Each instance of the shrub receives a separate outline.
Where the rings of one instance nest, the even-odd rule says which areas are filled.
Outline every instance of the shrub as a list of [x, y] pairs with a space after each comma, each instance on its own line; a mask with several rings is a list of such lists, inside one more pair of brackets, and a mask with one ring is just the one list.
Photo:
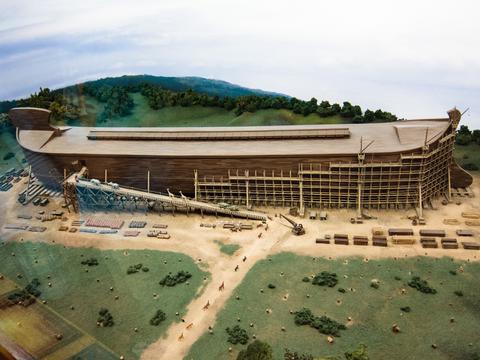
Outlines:
[[464, 296], [463, 295], [463, 292], [459, 290], [455, 290], [457, 291], [454, 291], [454, 294], [460, 297]]
[[81, 262], [82, 265], [93, 266], [97, 266], [99, 264], [97, 259], [92, 257], [93, 258], [86, 259], [82, 261]]
[[109, 311], [109, 310], [105, 308], [101, 308], [99, 311], [99, 315], [100, 315], [97, 319], [97, 324], [98, 322], [101, 327], [112, 327], [114, 324], [113, 317]]
[[401, 277], [397, 276], [395, 276], [394, 279], [398, 281], [402, 280]]
[[268, 288], [273, 289], [277, 288], [276, 287], [274, 284], [270, 283], [268, 284]]
[[301, 280], [304, 282], [310, 282], [310, 278], [309, 277], [305, 277]]
[[346, 359], [347, 360], [369, 360], [369, 356], [368, 356], [366, 351], [367, 347], [363, 344], [360, 344], [357, 349], [352, 352], [345, 352], [344, 355]]
[[150, 324], [153, 326], [157, 326], [166, 319], [166, 314], [161, 310], [157, 310], [157, 311], [154, 316], [150, 321]]
[[237, 357], [237, 360], [274, 360], [273, 356], [273, 352], [271, 347], [268, 343], [257, 340], [248, 345], [248, 347], [240, 352]]
[[30, 305], [36, 301], [35, 298], [41, 296], [41, 291], [37, 289], [41, 282], [37, 278], [33, 278], [30, 282], [24, 289], [14, 292], [8, 296], [8, 300], [13, 304], [17, 304], [21, 303], [25, 306]]
[[370, 284], [371, 287], [375, 289], [378, 289], [380, 285], [380, 282], [377, 280], [372, 280]]
[[338, 288], [338, 290], [337, 291], [341, 293], [345, 293], [347, 291], [343, 288]]
[[411, 312], [411, 308], [408, 306], [404, 306], [406, 307], [401, 307], [400, 310], [407, 313]]
[[436, 294], [437, 291], [433, 288], [428, 286], [428, 282], [426, 280], [422, 280], [419, 276], [415, 276], [407, 283], [410, 287], [414, 288], [423, 293], [430, 294]]
[[295, 312], [295, 316], [294, 320], [295, 324], [300, 325], [310, 325], [314, 318], [314, 316], [310, 309], [306, 308], [304, 308], [300, 310]]
[[3, 160], [8, 160], [14, 157], [14, 153], [10, 152], [9, 152], [5, 154], [3, 158]]
[[147, 267], [143, 267], [142, 270], [144, 272], [148, 272], [149, 270], [149, 268]]
[[312, 281], [312, 284], [322, 286], [334, 287], [338, 282], [337, 275], [336, 273], [332, 273], [325, 271], [323, 271], [315, 276]]
[[455, 270], [451, 270], [448, 272], [452, 275], [457, 275], [457, 272]]
[[288, 349], [285, 349], [284, 358], [284, 360], [314, 360], [314, 359], [313, 355], [309, 354], [300, 354], [296, 352], [292, 352]]
[[310, 309], [304, 308], [294, 313], [296, 314], [294, 320], [296, 325], [308, 325], [316, 329], [321, 333], [327, 335], [340, 336], [339, 331], [341, 330], [345, 330], [346, 326], [331, 319], [326, 316], [314, 316]]
[[249, 337], [246, 331], [247, 330], [242, 329], [239, 325], [236, 325], [232, 328], [229, 327], [225, 329], [228, 335], [229, 335], [227, 341], [233, 344], [237, 344], [239, 343], [244, 345], [248, 343]]
[[162, 279], [159, 283], [159, 285], [172, 287], [178, 284], [186, 282], [192, 275], [187, 271], [180, 271], [175, 275], [173, 275], [173, 276], [169, 274]]
[[477, 164], [473, 163], [466, 163], [461, 166], [466, 170], [471, 171], [475, 171], [479, 170], [479, 168]]
[[144, 272], [148, 272], [149, 270], [149, 268], [142, 265], [144, 264], [140, 263], [139, 264], [131, 265], [129, 266], [127, 270], [127, 274], [133, 274], [138, 272], [141, 270]]

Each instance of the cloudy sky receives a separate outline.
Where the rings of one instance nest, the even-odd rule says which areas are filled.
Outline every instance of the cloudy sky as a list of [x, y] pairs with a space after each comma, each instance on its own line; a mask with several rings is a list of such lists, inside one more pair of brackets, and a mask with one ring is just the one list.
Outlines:
[[370, 109], [382, 108], [407, 118], [444, 116], [446, 110], [454, 106], [462, 110], [470, 108], [463, 121], [475, 129], [480, 127], [480, 5], [475, 0], [404, 0], [400, 1], [364, 0], [313, 1], [251, 0], [234, 1], [198, 0], [149, 1], [97, 0], [68, 1], [52, 0], [0, 0], [0, 100], [27, 95], [42, 86], [52, 88], [106, 76], [129, 74], [147, 74], [177, 76], [193, 75], [225, 80], [245, 86], [280, 92], [305, 99], [313, 97], [339, 102], [347, 100]]

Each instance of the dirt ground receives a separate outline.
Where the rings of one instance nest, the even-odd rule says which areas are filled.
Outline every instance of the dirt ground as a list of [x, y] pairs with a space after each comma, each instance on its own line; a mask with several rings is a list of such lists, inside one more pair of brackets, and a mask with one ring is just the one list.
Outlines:
[[[69, 225], [73, 219], [85, 219], [90, 216], [103, 217], [113, 217], [125, 220], [126, 224], [132, 220], [145, 220], [148, 224], [139, 237], [130, 238], [122, 237], [123, 229], [117, 234], [100, 235], [96, 234], [59, 232], [60, 220], [42, 223], [37, 220], [25, 220], [16, 218], [20, 214], [36, 215], [39, 210], [49, 211], [60, 208], [61, 199], [54, 200], [45, 209], [31, 205], [23, 206], [16, 201], [16, 195], [24, 186], [20, 181], [10, 192], [0, 194], [0, 236], [3, 241], [47, 241], [75, 247], [96, 247], [102, 249], [153, 249], [185, 253], [195, 259], [201, 267], [211, 273], [211, 280], [189, 305], [183, 322], [172, 324], [165, 337], [151, 344], [143, 354], [141, 359], [180, 359], [184, 357], [193, 343], [215, 323], [216, 315], [253, 265], [260, 259], [276, 253], [288, 251], [315, 257], [329, 257], [362, 256], [366, 258], [426, 256], [440, 257], [445, 256], [476, 262], [480, 257], [480, 252], [460, 248], [456, 250], [434, 249], [423, 249], [419, 244], [402, 246], [389, 244], [389, 247], [327, 245], [315, 243], [315, 239], [327, 234], [342, 233], [352, 235], [371, 235], [372, 227], [399, 227], [414, 228], [417, 235], [419, 228], [444, 229], [448, 236], [455, 237], [455, 230], [467, 228], [474, 231], [476, 236], [467, 240], [480, 242], [480, 227], [467, 227], [461, 216], [462, 211], [480, 211], [480, 202], [477, 197], [459, 197], [461, 206], [454, 203], [444, 206], [437, 202], [435, 210], [424, 210], [427, 226], [413, 227], [407, 216], [415, 214], [414, 210], [397, 211], [385, 210], [368, 212], [377, 219], [366, 220], [363, 224], [350, 224], [349, 219], [355, 215], [355, 210], [328, 210], [328, 221], [294, 218], [306, 227], [306, 235], [298, 237], [292, 234], [287, 222], [276, 216], [279, 212], [285, 213], [286, 209], [276, 208], [257, 209], [268, 213], [272, 220], [268, 221], [268, 230], [262, 227], [246, 230], [237, 233], [222, 228], [222, 222], [239, 222], [234, 219], [206, 216], [202, 219], [200, 215], [194, 214], [187, 216], [183, 214], [128, 213], [67, 214], [68, 220], [64, 224]], [[145, 235], [154, 223], [167, 224], [171, 239], [150, 238]], [[24, 223], [46, 226], [48, 231], [40, 233], [5, 229], [3, 225]], [[242, 247], [232, 256], [221, 253], [215, 239], [227, 244], [238, 244]], [[480, 197], [480, 176], [476, 176], [472, 191]], [[455, 218], [461, 221], [460, 225], [443, 225], [444, 218]], [[201, 223], [217, 224], [216, 229], [200, 227]], [[225, 286], [224, 291], [218, 291], [222, 282]], [[207, 310], [203, 309], [206, 303], [210, 304]]]

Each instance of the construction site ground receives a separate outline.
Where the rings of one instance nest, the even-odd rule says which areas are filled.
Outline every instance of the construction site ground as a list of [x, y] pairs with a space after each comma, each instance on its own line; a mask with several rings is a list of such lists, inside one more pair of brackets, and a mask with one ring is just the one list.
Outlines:
[[[266, 213], [272, 219], [267, 222], [268, 230], [263, 226], [257, 228], [258, 222], [220, 217], [176, 213], [174, 217], [168, 213], [97, 212], [65, 213], [66, 221], [56, 220], [44, 222], [34, 219], [38, 211], [66, 210], [61, 208], [62, 198], [53, 199], [45, 208], [30, 204], [23, 206], [17, 202], [17, 194], [23, 189], [20, 181], [10, 191], [0, 194], [0, 234], [2, 241], [23, 241], [55, 243], [70, 247], [94, 247], [100, 249], [145, 249], [178, 252], [192, 257], [202, 270], [210, 272], [210, 279], [188, 306], [184, 318], [185, 322], [174, 322], [167, 330], [164, 336], [149, 345], [142, 355], [141, 359], [180, 359], [187, 355], [193, 344], [214, 325], [219, 312], [252, 267], [260, 260], [272, 255], [287, 252], [314, 257], [337, 258], [356, 256], [370, 259], [411, 257], [418, 256], [441, 257], [446, 256], [465, 261], [477, 261], [480, 257], [480, 251], [462, 249], [461, 245], [456, 250], [422, 248], [418, 240], [418, 229], [444, 229], [449, 237], [457, 237], [459, 242], [463, 240], [455, 235], [457, 229], [469, 229], [474, 231], [475, 236], [464, 240], [479, 243], [480, 227], [467, 226], [461, 212], [480, 212], [480, 202], [478, 197], [456, 197], [452, 203], [443, 206], [439, 201], [435, 204], [436, 210], [424, 210], [425, 226], [412, 226], [409, 216], [415, 215], [415, 210], [370, 210], [369, 214], [377, 219], [366, 220], [361, 224], [350, 224], [350, 218], [355, 216], [355, 209], [337, 209], [327, 210], [328, 220], [324, 221], [293, 217], [295, 221], [303, 223], [307, 234], [297, 237], [292, 234], [288, 223], [276, 215], [280, 213], [287, 214], [287, 208], [256, 208]], [[415, 229], [416, 245], [391, 245], [387, 247], [322, 244], [316, 244], [315, 240], [334, 233], [371, 236], [373, 227], [393, 228], [410, 228]], [[126, 225], [116, 234], [98, 234], [61, 232], [57, 229], [63, 224], [70, 226], [73, 220], [86, 219], [90, 217], [107, 217], [124, 220]], [[147, 225], [137, 237], [124, 237], [123, 233], [131, 220], [147, 221]], [[148, 238], [146, 234], [153, 224], [168, 224], [169, 239]], [[37, 233], [21, 230], [4, 229], [6, 224], [23, 224], [46, 226], [46, 232]], [[223, 228], [223, 222], [254, 223], [253, 229], [234, 232]], [[220, 251], [219, 241], [224, 244], [237, 244], [241, 247], [231, 256]], [[474, 194], [480, 197], [480, 176], [476, 175], [472, 189]], [[444, 225], [443, 219], [459, 219], [460, 225]], [[18, 219], [19, 214], [33, 216], [33, 220]], [[215, 228], [204, 226], [200, 224], [216, 224]], [[220, 284], [224, 284], [224, 291], [219, 291]], [[203, 310], [206, 303], [210, 303], [208, 310]], [[457, 200], [462, 204], [456, 205]]]

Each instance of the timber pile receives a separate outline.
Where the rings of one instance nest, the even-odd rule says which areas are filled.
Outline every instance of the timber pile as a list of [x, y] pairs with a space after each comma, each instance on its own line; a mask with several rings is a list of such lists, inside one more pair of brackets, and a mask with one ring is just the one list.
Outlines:
[[146, 228], [144, 227], [148, 224], [147, 223], [146, 221], [138, 221], [134, 220], [129, 223], [129, 228]]
[[68, 231], [69, 227], [68, 229], [68, 226], [64, 225], [61, 225], [58, 230], [58, 231], [62, 231], [63, 232]]
[[372, 235], [375, 236], [380, 236], [385, 235], [385, 231], [384, 228], [380, 227], [373, 227], [372, 230]]
[[446, 235], [445, 231], [443, 230], [433, 229], [435, 230], [429, 229], [430, 230], [424, 229], [423, 229], [419, 231], [420, 235], [420, 236], [433, 237], [445, 237]]
[[140, 231], [132, 230], [126, 230], [123, 234], [124, 237], [137, 237], [140, 233]]
[[386, 247], [388, 246], [387, 241], [387, 240], [386, 236], [373, 236], [372, 239], [372, 245], [375, 246]]
[[447, 249], [458, 249], [458, 244], [456, 239], [454, 238], [443, 238], [445, 239], [441, 239], [442, 248]]
[[465, 224], [468, 226], [480, 226], [480, 220], [467, 220], [466, 219]]
[[458, 229], [460, 230], [456, 230], [456, 234], [459, 236], [469, 237], [473, 237], [474, 236], [474, 232], [470, 230], [462, 229]]
[[124, 222], [123, 220], [120, 220], [108, 218], [90, 218], [85, 222], [85, 226], [94, 227], [100, 227], [114, 229], [119, 229], [123, 226]]
[[108, 230], [101, 230], [97, 233], [102, 234], [114, 234], [118, 233], [118, 230], [106, 229]]
[[388, 235], [391, 236], [397, 235], [404, 236], [410, 236], [414, 235], [414, 233], [412, 229], [404, 228], [391, 228], [389, 229], [388, 230]]
[[42, 226], [30, 226], [28, 229], [28, 231], [33, 232], [42, 232], [46, 231], [47, 228]]
[[168, 234], [167, 231], [161, 230], [150, 230], [147, 235], [149, 237], [158, 237], [160, 235], [166, 235]]
[[423, 248], [438, 248], [438, 244], [435, 238], [431, 237], [422, 237], [420, 240], [420, 242]]
[[363, 246], [367, 246], [368, 244], [368, 237], [366, 236], [353, 236], [353, 244], [356, 245]]
[[445, 218], [447, 219], [443, 219], [443, 223], [446, 225], [459, 225], [460, 223], [460, 221], [456, 219], [452, 218]]
[[97, 231], [96, 229], [86, 228], [80, 228], [79, 232], [84, 233], [90, 233], [94, 234], [98, 232]]
[[398, 245], [410, 245], [415, 244], [416, 241], [415, 238], [410, 237], [406, 236], [393, 236], [392, 239], [392, 243]]
[[25, 224], [7, 224], [3, 227], [6, 229], [19, 230], [27, 230], [29, 226]]
[[74, 220], [73, 222], [72, 220], [71, 226], [79, 226], [83, 225], [84, 221], [82, 220]]
[[20, 219], [31, 220], [32, 218], [32, 216], [30, 215], [24, 214], [20, 214], [16, 216], [18, 217], [16, 218]]
[[318, 238], [314, 241], [318, 244], [330, 244], [330, 240], [328, 239], [322, 238]]
[[164, 235], [158, 235], [157, 238], [160, 239], [170, 239], [170, 235], [168, 234]]
[[461, 215], [463, 218], [474, 219], [480, 219], [480, 213], [474, 212], [462, 212]]
[[480, 250], [480, 245], [479, 243], [471, 242], [462, 242], [463, 247], [464, 249], [473, 250]]
[[168, 228], [168, 225], [164, 224], [154, 224], [152, 227], [155, 229], [159, 228], [160, 229], [164, 229]]

